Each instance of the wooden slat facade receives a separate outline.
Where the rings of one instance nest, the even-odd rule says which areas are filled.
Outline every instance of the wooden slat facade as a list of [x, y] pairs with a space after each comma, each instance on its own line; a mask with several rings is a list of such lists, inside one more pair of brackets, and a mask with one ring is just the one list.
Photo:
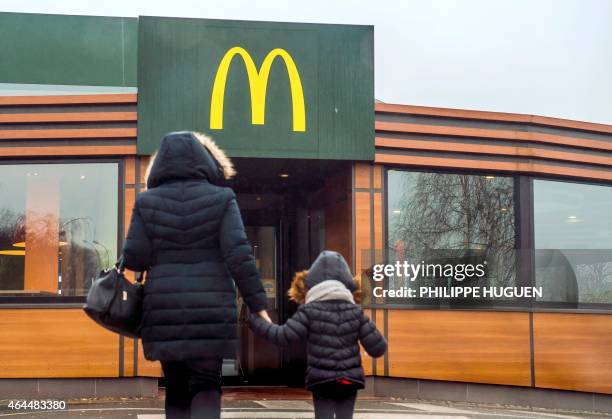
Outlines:
[[545, 126], [551, 126], [576, 129], [580, 130], [600, 132], [612, 134], [612, 126], [610, 125], [593, 123], [541, 116], [511, 113], [469, 110], [421, 106], [380, 103], [376, 103], [375, 110], [381, 113], [392, 113], [410, 115], [418, 115], [430, 117], [447, 118], [453, 118], [469, 120], [497, 121], [521, 123], [530, 123]]
[[137, 100], [137, 94], [127, 94], [97, 94], [81, 95], [77, 94], [73, 95], [54, 95], [32, 96], [4, 96], [0, 97], [0, 106], [6, 107], [11, 106], [27, 106], [64, 105], [98, 105], [121, 104], [136, 104]]
[[137, 118], [136, 106], [138, 97], [134, 94], [103, 94], [98, 95], [28, 96], [18, 96], [0, 97], [0, 157], [37, 157], [82, 156], [123, 156], [136, 154]]
[[0, 306], [0, 325], [3, 331], [3, 338], [0, 342], [0, 378], [36, 378], [117, 377], [119, 372], [119, 336], [97, 325], [80, 309], [5, 309]]
[[[0, 97], [0, 160], [21, 160], [27, 158], [69, 160], [75, 158], [109, 158], [120, 163], [121, 174], [119, 219], [125, 236], [136, 194], [143, 188], [143, 179], [148, 157], [136, 155], [137, 96], [133, 94], [103, 94], [99, 95], [30, 96]], [[137, 375], [157, 377], [161, 375], [160, 363], [145, 361], [140, 342], [135, 346], [133, 339], [121, 338], [105, 330], [86, 317], [80, 309], [68, 308], [46, 309], [4, 309], [0, 306], [0, 322], [7, 337], [0, 344], [0, 378], [116, 377]], [[134, 279], [134, 274], [128, 271], [128, 278]]]
[[[355, 163], [353, 174], [353, 243], [355, 258], [354, 269], [358, 272], [367, 269], [384, 247], [386, 227], [384, 172], [387, 168], [488, 173], [525, 174], [539, 177], [612, 182], [612, 126], [528, 115], [385, 104], [377, 103], [376, 108], [375, 163]], [[368, 375], [548, 388], [612, 394], [612, 372], [609, 357], [612, 316], [603, 314], [464, 311], [393, 309], [380, 306], [366, 310], [389, 341], [389, 353], [375, 362], [366, 356], [364, 363]]]
[[[123, 211], [124, 225], [123, 234], [127, 236], [127, 231], [136, 197], [140, 191], [144, 189], [144, 174], [149, 161], [149, 156], [126, 156], [124, 159], [124, 206]], [[124, 338], [124, 375], [128, 376], [161, 377], [161, 366], [159, 362], [146, 361], [142, 348], [142, 342], [138, 340], [135, 347], [133, 339]], [[135, 273], [128, 271], [128, 278], [133, 281], [135, 280]]]
[[[120, 337], [102, 328], [87, 317], [81, 309], [74, 308], [40, 309], [33, 308], [7, 309], [0, 306], [0, 323], [7, 338], [0, 341], [0, 378], [45, 378], [100, 377], [140, 376], [157, 377], [161, 376], [160, 363], [147, 361], [143, 356], [141, 341], [135, 347], [133, 339], [123, 338], [122, 345]], [[147, 156], [125, 155], [117, 157], [122, 164], [121, 177], [124, 181], [120, 188], [123, 204], [119, 211], [124, 228], [122, 233], [127, 234], [127, 227], [137, 192], [142, 189], [144, 172], [149, 160]], [[134, 280], [134, 273], [128, 271], [126, 277]], [[88, 155], [80, 147], [79, 156]]]
[[538, 313], [534, 313], [533, 325], [534, 329], [535, 383], [538, 387], [606, 393], [612, 394], [612, 358], [610, 354], [612, 347], [612, 316], [599, 314]]
[[[533, 313], [533, 328], [530, 330], [530, 312], [458, 311], [379, 308], [367, 309], [368, 314], [388, 339], [389, 351], [375, 362], [364, 353], [364, 369], [368, 375], [378, 376], [508, 385], [592, 392], [612, 394], [612, 365], [609, 361], [612, 331], [612, 315], [573, 313]], [[385, 239], [384, 188], [371, 174], [383, 172], [385, 166], [380, 164], [356, 163], [354, 171], [353, 223], [355, 258], [354, 268], [358, 273], [368, 268], [372, 261], [377, 261]], [[394, 162], [394, 168], [403, 162]]]
[[612, 181], [612, 126], [528, 115], [383, 104], [377, 103], [376, 108], [376, 162], [381, 164], [420, 167], [514, 173], [603, 181]]
[[529, 313], [478, 312], [429, 310], [389, 310], [388, 316], [389, 360], [389, 376], [451, 381], [476, 382], [522, 386], [529, 386], [531, 382], [530, 359]]
[[[384, 170], [388, 167], [420, 168], [515, 173], [612, 182], [612, 126], [526, 115], [381, 104], [376, 104], [376, 162], [354, 164], [352, 180], [332, 179], [328, 188], [332, 196], [338, 187], [349, 189], [346, 198], [333, 202], [326, 220], [327, 241], [342, 251], [357, 272], [380, 260], [380, 251], [384, 245], [386, 230]], [[366, 372], [371, 375], [530, 386], [605, 393], [611, 393], [612, 372], [607, 357], [610, 347], [611, 316], [604, 315], [533, 313], [533, 336], [530, 332], [529, 313], [459, 312], [377, 309], [366, 311], [388, 338], [390, 351], [376, 362], [366, 356], [363, 361]], [[0, 159], [110, 157], [122, 163], [121, 205], [119, 216], [125, 234], [136, 195], [143, 187], [143, 178], [148, 158], [136, 155], [136, 94], [25, 97], [0, 97]], [[0, 324], [6, 337], [0, 344], [0, 378], [160, 376], [160, 363], [145, 361], [141, 344], [110, 334], [85, 317], [79, 309], [9, 309], [0, 307]], [[533, 377], [529, 359], [534, 359]], [[352, 229], [351, 240], [345, 234]]]

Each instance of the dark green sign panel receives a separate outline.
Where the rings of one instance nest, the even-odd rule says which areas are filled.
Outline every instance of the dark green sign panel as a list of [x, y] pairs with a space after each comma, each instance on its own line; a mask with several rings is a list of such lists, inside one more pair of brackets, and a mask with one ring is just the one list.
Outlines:
[[2, 37], [0, 44], [0, 83], [19, 83], [106, 86], [136, 86], [136, 64], [137, 18], [54, 15], [18, 13], [0, 13], [0, 33]]
[[264, 157], [372, 160], [374, 153], [374, 123], [373, 28], [367, 26], [326, 25], [139, 17], [138, 100], [138, 148], [140, 153], [149, 154], [155, 151], [162, 136], [167, 132], [177, 130], [198, 130], [210, 135], [233, 157]]

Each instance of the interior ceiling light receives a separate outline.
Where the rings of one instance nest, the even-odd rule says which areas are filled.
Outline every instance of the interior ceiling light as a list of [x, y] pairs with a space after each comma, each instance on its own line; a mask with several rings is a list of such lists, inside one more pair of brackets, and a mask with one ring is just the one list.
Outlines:
[[[20, 248], [24, 248], [26, 247], [26, 243], [24, 242], [17, 242], [12, 244], [14, 245], [12, 246]], [[68, 244], [67, 242], [61, 241], [59, 242], [59, 246], [64, 246]]]
[[490, 180], [496, 179], [495, 178], [495, 176], [487, 175], [489, 176], [485, 176], [485, 179]]
[[281, 173], [278, 175], [282, 178], [288, 178], [289, 176], [289, 174], [287, 173]]
[[26, 252], [25, 250], [0, 250], [0, 255], [19, 256], [24, 256]]

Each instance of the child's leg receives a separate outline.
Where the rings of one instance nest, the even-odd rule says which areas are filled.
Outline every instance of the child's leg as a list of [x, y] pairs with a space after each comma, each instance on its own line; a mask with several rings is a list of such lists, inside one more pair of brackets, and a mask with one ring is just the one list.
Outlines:
[[352, 419], [357, 395], [357, 390], [353, 390], [344, 397], [336, 400], [335, 409], [336, 419]]
[[313, 391], [313, 400], [315, 415], [315, 419], [334, 419], [334, 413], [336, 402], [336, 400], [325, 397], [326, 396], [315, 391]]

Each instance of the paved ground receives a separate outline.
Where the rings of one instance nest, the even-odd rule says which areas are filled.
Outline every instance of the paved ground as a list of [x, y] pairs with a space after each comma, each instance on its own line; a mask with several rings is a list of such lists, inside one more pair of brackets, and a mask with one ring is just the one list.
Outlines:
[[[529, 418], [552, 419], [611, 418], [612, 416], [595, 413], [524, 409], [513, 407], [431, 402], [363, 397], [358, 400], [354, 419], [388, 419], [405, 418], [409, 419], [432, 418], [466, 419], [471, 418], [518, 419]], [[7, 407], [7, 402], [3, 401], [0, 408], [0, 418], [32, 419], [53, 418], [82, 419], [96, 418], [113, 419], [163, 419], [163, 397], [149, 399], [127, 400], [80, 400], [68, 401], [66, 410], [56, 411], [12, 410]], [[258, 419], [263, 418], [267, 419], [314, 418], [312, 404], [305, 392], [291, 392], [265, 393], [271, 397], [264, 397], [256, 391], [250, 389], [242, 391], [238, 390], [224, 392], [222, 418]], [[281, 399], [283, 394], [292, 400]]]

